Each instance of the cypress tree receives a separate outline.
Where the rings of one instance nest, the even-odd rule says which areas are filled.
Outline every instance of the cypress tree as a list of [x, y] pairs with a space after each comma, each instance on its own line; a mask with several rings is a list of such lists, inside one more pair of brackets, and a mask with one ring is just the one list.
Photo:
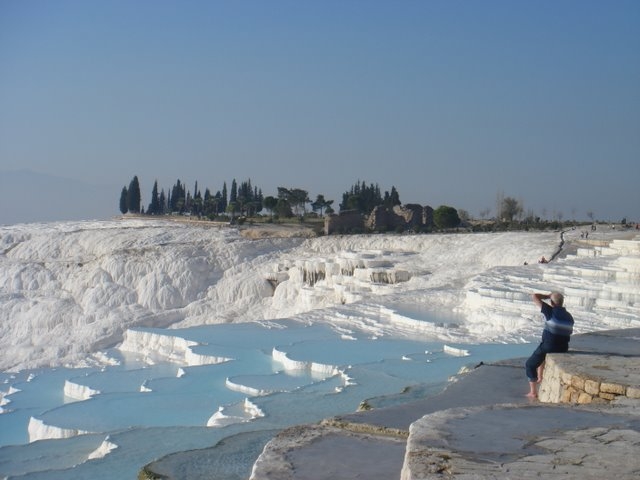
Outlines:
[[343, 193], [343, 199], [340, 205], [340, 210], [353, 209], [365, 214], [369, 214], [375, 207], [384, 203], [384, 201], [381, 195], [379, 186], [376, 184], [371, 184], [368, 187], [364, 181], [358, 181], [352, 186], [350, 191]]
[[168, 206], [167, 208], [168, 203], [165, 194], [164, 189], [163, 189], [160, 194], [159, 201], [159, 214], [165, 214], [167, 211]]
[[184, 209], [186, 200], [186, 194], [184, 186], [181, 183], [179, 178], [176, 183], [173, 187], [171, 193], [171, 202], [170, 204], [171, 212], [175, 212], [182, 213]]
[[151, 215], [157, 215], [161, 213], [160, 208], [160, 202], [158, 192], [157, 179], [153, 185], [151, 202], [146, 212]]
[[120, 210], [122, 214], [126, 214], [128, 211], [128, 193], [127, 188], [128, 187], [124, 186], [121, 192], [119, 207]]
[[226, 182], [224, 182], [222, 191], [220, 204], [218, 209], [218, 213], [226, 211], [226, 210], [228, 203], [228, 195]]
[[390, 201], [392, 206], [401, 205], [400, 198], [399, 200], [399, 195], [395, 187], [396, 186], [392, 186], [390, 197]]
[[136, 213], [140, 213], [141, 198], [138, 176], [134, 176], [129, 186], [128, 193], [128, 208], [129, 212]]
[[230, 195], [229, 198], [229, 203], [236, 203], [237, 201], [237, 192], [238, 194], [237, 188], [237, 184], [235, 179], [232, 180]]

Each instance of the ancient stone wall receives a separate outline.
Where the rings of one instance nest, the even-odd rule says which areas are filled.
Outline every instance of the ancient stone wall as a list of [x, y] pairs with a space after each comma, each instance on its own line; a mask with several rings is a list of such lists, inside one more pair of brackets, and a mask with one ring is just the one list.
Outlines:
[[[550, 403], [575, 403], [579, 404], [600, 403], [607, 403], [625, 398], [636, 400], [640, 399], [640, 387], [636, 382], [640, 369], [640, 359], [621, 356], [592, 355], [579, 353], [568, 354], [549, 354], [546, 358], [542, 382], [540, 386], [539, 397], [540, 401]], [[625, 372], [624, 376], [617, 377], [611, 372]], [[592, 373], [602, 370], [602, 377]]]
[[401, 230], [422, 229], [427, 230], [433, 227], [433, 208], [429, 206], [422, 206], [418, 204], [395, 205], [392, 209], [382, 206], [375, 207], [370, 215], [366, 217], [354, 210], [341, 212], [337, 215], [329, 215], [325, 218], [324, 233], [328, 235], [332, 233], [348, 233], [365, 230], [373, 232], [384, 232]]
[[404, 226], [405, 220], [400, 216], [399, 216], [385, 207], [381, 206], [376, 206], [371, 213], [365, 220], [365, 226], [369, 231], [383, 232], [395, 230], [396, 228]]
[[368, 230], [382, 232], [388, 231], [416, 229], [430, 229], [433, 225], [433, 209], [428, 206], [424, 207], [418, 204], [395, 205], [392, 209], [382, 206], [375, 207], [371, 214], [365, 219], [365, 226]]
[[364, 230], [364, 219], [363, 215], [356, 211], [352, 210], [341, 212], [337, 215], [329, 215], [325, 217], [324, 228], [324, 233], [327, 235], [334, 233], [350, 233]]

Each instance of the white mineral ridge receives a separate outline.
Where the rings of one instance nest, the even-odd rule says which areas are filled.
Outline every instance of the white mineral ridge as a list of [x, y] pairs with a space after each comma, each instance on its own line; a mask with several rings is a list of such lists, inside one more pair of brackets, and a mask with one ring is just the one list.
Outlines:
[[89, 432], [77, 429], [69, 429], [45, 424], [42, 420], [31, 416], [28, 427], [29, 442], [34, 442], [38, 440], [69, 438], [79, 435], [88, 434]]
[[[130, 329], [124, 332], [124, 339], [118, 348], [123, 351], [134, 352], [153, 363], [153, 359], [159, 357], [169, 361], [188, 366], [206, 365], [226, 362], [231, 360], [230, 358], [199, 354], [193, 351], [191, 347], [198, 346], [197, 342], [187, 340], [180, 336], [156, 332], [143, 331], [134, 329]], [[185, 375], [183, 370], [181, 375]]]
[[288, 371], [307, 371], [326, 377], [330, 377], [341, 373], [339, 369], [335, 366], [321, 363], [297, 360], [290, 359], [286, 353], [281, 351], [274, 347], [272, 351], [272, 358], [283, 365], [284, 369]]
[[89, 460], [103, 458], [119, 446], [112, 442], [111, 443], [109, 435], [105, 439], [97, 449], [89, 454], [88, 457]]
[[[364, 329], [373, 339], [390, 333], [412, 335], [425, 333], [445, 342], [528, 341], [540, 334], [539, 316], [528, 299], [533, 290], [564, 289], [572, 312], [579, 320], [576, 331], [637, 326], [637, 282], [639, 268], [637, 242], [621, 243], [609, 249], [584, 248], [577, 259], [538, 265], [538, 257], [551, 258], [561, 242], [560, 232], [513, 232], [482, 234], [378, 235], [328, 236], [313, 238], [244, 238], [235, 228], [182, 224], [158, 220], [127, 219], [110, 221], [29, 224], [0, 227], [0, 370], [4, 371], [94, 363], [114, 362], [100, 352], [117, 345], [143, 355], [153, 349], [146, 342], [154, 342], [153, 355], [163, 354], [188, 366], [227, 360], [195, 355], [192, 345], [176, 336], [136, 333], [135, 327], [181, 328], [209, 324], [291, 318], [307, 323], [325, 322], [349, 332]], [[398, 310], [398, 304], [456, 314], [461, 323], [457, 328], [426, 322]], [[589, 272], [607, 272], [607, 278], [589, 277]], [[609, 288], [605, 282], [615, 274], [617, 286]], [[578, 230], [565, 232], [565, 238], [579, 238]], [[592, 264], [610, 256], [612, 260], [605, 266]]]
[[237, 423], [244, 423], [260, 417], [264, 417], [264, 412], [247, 398], [241, 404], [234, 407], [238, 414], [234, 415], [227, 412], [231, 409], [228, 407], [219, 407], [218, 411], [211, 416], [207, 422], [207, 427], [222, 427]]
[[246, 240], [230, 229], [203, 228], [151, 221], [116, 221], [18, 225], [0, 228], [0, 348], [3, 352], [0, 362], [1, 370], [79, 363], [91, 353], [122, 342], [126, 329], [137, 326], [165, 327], [177, 322], [218, 323], [235, 319], [241, 321], [255, 318], [249, 311], [271, 294], [271, 287], [257, 268], [274, 252], [284, 252], [301, 243], [302, 239]]
[[457, 356], [461, 357], [468, 356], [470, 355], [468, 350], [450, 346], [448, 345], [444, 345], [443, 348], [444, 353], [445, 353], [452, 356]]
[[63, 388], [64, 396], [70, 399], [81, 401], [89, 399], [93, 396], [101, 393], [99, 390], [93, 389], [87, 386], [76, 383], [66, 379]]

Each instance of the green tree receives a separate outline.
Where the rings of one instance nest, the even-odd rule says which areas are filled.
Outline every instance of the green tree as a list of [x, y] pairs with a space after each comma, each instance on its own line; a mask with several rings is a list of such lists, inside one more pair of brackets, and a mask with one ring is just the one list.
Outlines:
[[184, 185], [178, 179], [173, 187], [172, 187], [169, 205], [171, 212], [175, 212], [182, 213], [185, 207], [186, 201], [186, 193]]
[[223, 212], [227, 210], [226, 209], [228, 203], [226, 200], [226, 196], [223, 196], [219, 190], [214, 197], [214, 201], [216, 205], [216, 214], [224, 213]]
[[[238, 209], [241, 213], [251, 217], [255, 211], [257, 207], [253, 189], [251, 185], [251, 179], [241, 182], [239, 186], [237, 186], [236, 202], [238, 205]], [[233, 184], [232, 185], [232, 195], [233, 193]]]
[[254, 198], [255, 212], [256, 214], [261, 212], [263, 208], [264, 197], [261, 189], [254, 187]]
[[306, 214], [306, 204], [310, 202], [308, 195], [308, 191], [299, 188], [295, 188], [290, 190], [290, 203], [294, 208], [297, 215], [302, 215]]
[[286, 200], [282, 199], [278, 199], [276, 206], [276, 212], [279, 217], [288, 218], [293, 217], [293, 212], [290, 203]]
[[506, 222], [510, 222], [519, 217], [523, 212], [523, 207], [518, 200], [511, 197], [504, 197], [500, 204], [499, 217]]
[[400, 198], [399, 200], [399, 195], [395, 187], [396, 186], [392, 186], [391, 193], [385, 191], [385, 195], [383, 203], [387, 208], [391, 208], [398, 205], [401, 205]]
[[358, 182], [353, 185], [349, 191], [343, 193], [343, 199], [340, 205], [340, 210], [356, 210], [361, 213], [368, 215], [376, 206], [383, 205], [384, 201], [381, 195], [379, 185], [370, 184], [368, 187], [365, 182]]
[[193, 215], [200, 216], [203, 212], [203, 200], [202, 195], [198, 187], [198, 183], [196, 180], [195, 184], [193, 197], [190, 204], [190, 210]]
[[[308, 191], [297, 188], [290, 189], [283, 187], [278, 187], [278, 198], [280, 202], [277, 208], [283, 210], [283, 212], [288, 210], [292, 211], [291, 215], [293, 215], [293, 210], [299, 215], [306, 213], [305, 205], [309, 202]], [[285, 203], [288, 207], [283, 209]]]
[[235, 179], [232, 180], [232, 181], [230, 193], [229, 198], [229, 203], [236, 203], [237, 201], [238, 190], [237, 187], [237, 183]]
[[232, 218], [234, 218], [238, 212], [238, 206], [237, 202], [234, 202], [230, 201], [227, 206], [226, 211], [226, 212], [230, 214]]
[[120, 198], [119, 207], [120, 210], [122, 214], [126, 214], [128, 211], [128, 193], [127, 188], [125, 185], [122, 189]]
[[213, 198], [210, 192], [209, 188], [206, 188], [203, 200], [202, 211], [202, 213], [206, 216], [211, 216], [214, 212], [212, 198]]
[[293, 216], [293, 213], [291, 207], [291, 200], [290, 202], [291, 195], [291, 191], [284, 187], [277, 187], [278, 193], [278, 201], [276, 205], [276, 213], [278, 216], [287, 218]]
[[203, 205], [204, 203], [202, 198], [199, 193], [198, 195], [193, 198], [191, 206], [191, 210], [193, 214], [198, 216], [199, 217], [203, 212]]
[[185, 213], [189, 213], [189, 215], [192, 211], [192, 200], [193, 200], [190, 192], [188, 190], [186, 193], [184, 206], [183, 209]]
[[220, 195], [220, 201], [218, 207], [218, 213], [225, 212], [228, 204], [228, 193], [227, 186], [226, 182], [223, 182], [223, 186], [222, 191]]
[[332, 205], [334, 201], [332, 200], [326, 201], [324, 195], [320, 194], [316, 196], [316, 201], [311, 204], [312, 210], [315, 212], [319, 210], [320, 212], [320, 216], [324, 215], [323, 214], [323, 211]]
[[159, 213], [162, 214], [166, 214], [167, 212], [167, 204], [168, 206], [167, 199], [163, 188], [160, 193], [159, 202], [159, 209], [160, 207]]
[[147, 210], [147, 214], [153, 215], [157, 215], [161, 213], [160, 201], [158, 191], [157, 179], [154, 183], [152, 191], [151, 201]]
[[130, 183], [128, 190], [128, 208], [129, 212], [136, 213], [140, 213], [141, 200], [141, 196], [139, 182], [137, 176], [134, 176]]
[[442, 229], [454, 228], [458, 226], [461, 222], [456, 209], [452, 207], [443, 205], [434, 210], [433, 215], [434, 222], [437, 228]]
[[278, 199], [272, 196], [268, 196], [264, 198], [263, 203], [265, 208], [270, 211], [271, 216], [273, 219], [273, 214], [275, 210], [278, 203]]

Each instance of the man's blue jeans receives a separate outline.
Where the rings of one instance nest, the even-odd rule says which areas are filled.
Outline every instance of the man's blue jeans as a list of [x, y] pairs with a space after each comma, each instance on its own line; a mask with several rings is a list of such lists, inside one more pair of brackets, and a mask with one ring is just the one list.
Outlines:
[[547, 353], [564, 353], [568, 351], [569, 343], [567, 338], [567, 342], [555, 342], [545, 341], [541, 342], [537, 348], [527, 360], [525, 364], [526, 373], [527, 377], [530, 382], [538, 382], [537, 368], [544, 363]]

